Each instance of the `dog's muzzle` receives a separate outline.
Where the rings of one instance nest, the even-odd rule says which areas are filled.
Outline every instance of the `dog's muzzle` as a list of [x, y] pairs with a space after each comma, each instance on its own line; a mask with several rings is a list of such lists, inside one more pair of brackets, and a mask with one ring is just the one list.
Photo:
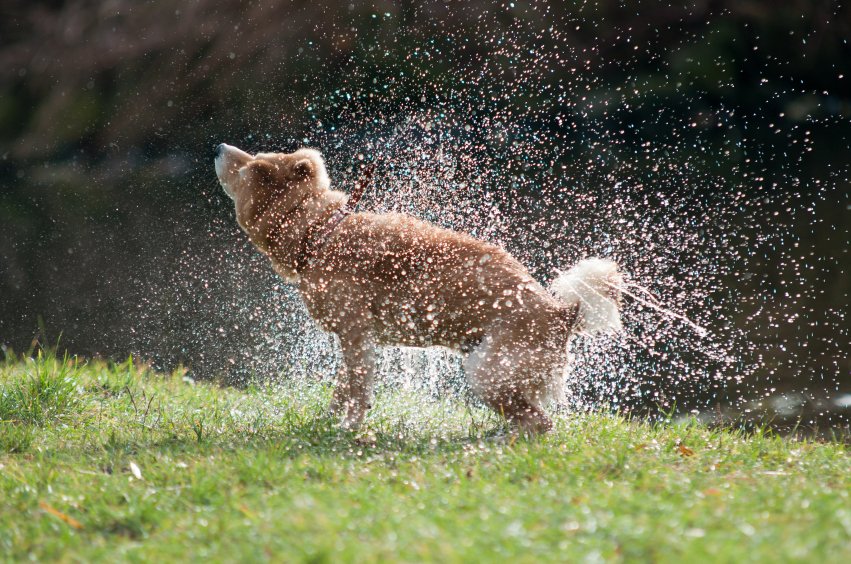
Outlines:
[[254, 158], [251, 155], [233, 146], [222, 143], [215, 148], [215, 157], [214, 161], [216, 173], [220, 183], [227, 194], [233, 199], [233, 194], [228, 185], [234, 180], [238, 169], [245, 163]]

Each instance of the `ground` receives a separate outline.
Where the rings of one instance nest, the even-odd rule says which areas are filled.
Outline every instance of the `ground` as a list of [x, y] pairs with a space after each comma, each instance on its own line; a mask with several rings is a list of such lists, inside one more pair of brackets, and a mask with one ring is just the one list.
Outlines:
[[193, 382], [180, 371], [162, 375], [130, 361], [120, 364], [60, 358], [44, 352], [32, 359], [9, 359], [0, 368], [0, 560], [92, 560], [337, 561], [490, 561], [511, 558], [530, 561], [851, 561], [851, 456], [844, 444], [784, 439], [770, 434], [707, 429], [695, 422], [650, 424], [601, 413], [558, 415], [553, 434], [529, 440], [509, 434], [495, 416], [454, 399], [436, 400], [390, 390], [381, 391], [365, 430], [355, 435], [340, 431], [323, 415], [331, 392], [324, 384], [306, 382], [237, 389]]

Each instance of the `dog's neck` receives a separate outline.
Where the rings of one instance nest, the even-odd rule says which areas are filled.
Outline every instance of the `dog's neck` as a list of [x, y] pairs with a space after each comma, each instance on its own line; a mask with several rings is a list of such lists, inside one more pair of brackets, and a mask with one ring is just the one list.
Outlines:
[[298, 278], [295, 268], [300, 247], [310, 225], [331, 214], [345, 205], [347, 197], [344, 193], [332, 190], [311, 190], [293, 197], [274, 201], [264, 206], [260, 202], [256, 207], [255, 213], [245, 223], [244, 227], [254, 245], [270, 257], [276, 270], [286, 281], [295, 282]]

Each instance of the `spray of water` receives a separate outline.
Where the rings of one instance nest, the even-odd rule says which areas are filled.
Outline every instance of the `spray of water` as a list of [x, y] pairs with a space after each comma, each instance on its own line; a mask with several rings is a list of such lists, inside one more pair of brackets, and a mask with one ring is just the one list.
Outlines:
[[[500, 244], [517, 257], [544, 283], [585, 256], [612, 257], [628, 275], [622, 335], [573, 341], [573, 361], [564, 402], [570, 409], [649, 407], [706, 409], [721, 401], [734, 407], [760, 395], [772, 370], [765, 343], [756, 342], [755, 328], [783, 322], [784, 306], [808, 300], [816, 290], [800, 285], [779, 296], [767, 295], [766, 255], [790, 268], [825, 270], [818, 257], [796, 253], [796, 221], [837, 190], [837, 182], [804, 181], [796, 174], [810, 134], [797, 124], [784, 127], [785, 143], [805, 148], [778, 161], [774, 150], [750, 131], [775, 125], [782, 117], [743, 115], [737, 108], [709, 107], [696, 100], [678, 100], [676, 90], [659, 95], [659, 86], [626, 71], [618, 83], [606, 83], [594, 69], [601, 62], [594, 50], [571, 48], [553, 27], [532, 28], [522, 22], [492, 38], [487, 59], [474, 56], [438, 81], [423, 70], [444, 63], [444, 46], [463, 57], [465, 38], [446, 29], [415, 40], [403, 65], [376, 73], [350, 67], [349, 79], [321, 97], [281, 101], [304, 108], [303, 124], [279, 124], [278, 133], [258, 132], [238, 143], [250, 150], [291, 150], [300, 145], [316, 146], [325, 154], [334, 185], [349, 190], [364, 160], [377, 164], [373, 187], [361, 202], [361, 210], [404, 212]], [[212, 224], [210, 247], [186, 249], [172, 288], [162, 294], [174, 315], [188, 314], [182, 346], [234, 350], [224, 368], [241, 377], [332, 378], [339, 362], [333, 338], [315, 329], [294, 290], [277, 281], [264, 259], [249, 249], [231, 219]], [[385, 350], [380, 379], [387, 386], [411, 388], [432, 396], [464, 390], [458, 358], [446, 351]], [[836, 327], [842, 313], [830, 310], [820, 319]], [[570, 68], [569, 79], [551, 80], [550, 70]], [[212, 185], [208, 197], [225, 199]]]

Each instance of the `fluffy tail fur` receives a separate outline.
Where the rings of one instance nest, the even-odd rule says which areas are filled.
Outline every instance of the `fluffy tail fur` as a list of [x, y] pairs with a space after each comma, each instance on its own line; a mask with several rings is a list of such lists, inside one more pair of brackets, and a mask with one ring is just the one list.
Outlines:
[[616, 263], [606, 259], [593, 258], [580, 261], [568, 271], [559, 273], [551, 286], [551, 291], [559, 298], [569, 305], [579, 304], [578, 324], [578, 331], [589, 334], [617, 332], [622, 328], [619, 310], [622, 278]]

